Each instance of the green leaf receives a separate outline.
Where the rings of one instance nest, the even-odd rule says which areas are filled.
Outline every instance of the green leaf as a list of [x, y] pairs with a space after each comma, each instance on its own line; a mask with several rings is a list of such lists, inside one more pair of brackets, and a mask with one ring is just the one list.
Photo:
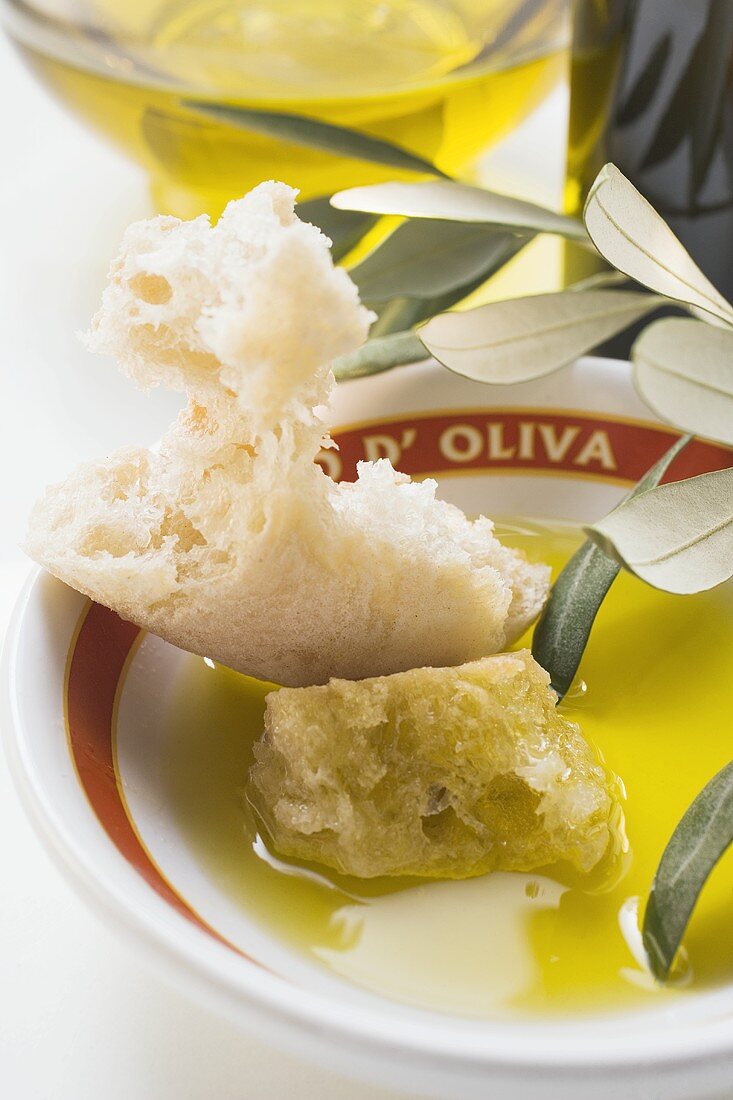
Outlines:
[[652, 971], [660, 981], [667, 978], [699, 896], [712, 870], [733, 840], [733, 762], [722, 769], [699, 793], [679, 822], [664, 852], [655, 876], [644, 917], [642, 935]]
[[609, 263], [641, 284], [671, 299], [699, 308], [733, 326], [733, 307], [728, 303], [703, 274], [671, 230], [653, 208], [613, 164], [607, 164], [601, 171], [592, 186], [585, 204], [584, 217], [586, 228], [596, 248]]
[[446, 367], [468, 378], [494, 384], [515, 383], [547, 375], [572, 362], [579, 356], [660, 306], [662, 299], [648, 293], [599, 289], [580, 292], [572, 290], [492, 303], [462, 312], [449, 312], [438, 315], [417, 330], [428, 351]]
[[[481, 277], [465, 287], [458, 287], [448, 293], [437, 298], [397, 297], [386, 303], [367, 303], [378, 315], [370, 331], [370, 337], [383, 336], [412, 329], [419, 323], [443, 307], [434, 304], [447, 301], [452, 305], [467, 296], [472, 290], [483, 284], [485, 278]], [[423, 347], [423, 357], [427, 355]]]
[[[535, 628], [532, 643], [532, 655], [550, 674], [552, 686], [560, 699], [567, 693], [575, 677], [598, 611], [621, 567], [617, 561], [610, 558], [590, 540], [586, 540], [567, 563], [553, 584], [549, 599]], [[691, 439], [690, 435], [680, 437], [671, 447], [650, 469], [632, 490], [626, 499], [631, 499], [658, 484], [675, 458]]]
[[444, 220], [506, 227], [516, 231], [545, 232], [582, 240], [587, 240], [585, 229], [579, 220], [555, 213], [538, 205], [480, 188], [452, 181], [441, 180], [413, 183], [391, 182], [353, 188], [335, 193], [331, 201], [334, 206], [341, 210], [364, 211], [382, 215], [397, 215], [411, 218]]
[[411, 329], [426, 316], [424, 311], [429, 308], [430, 299], [426, 299], [407, 297], [396, 297], [385, 303], [370, 303], [369, 305], [378, 315], [370, 330], [370, 339], [389, 335], [395, 333], [401, 333]]
[[369, 339], [361, 348], [354, 352], [336, 359], [332, 365], [335, 376], [339, 382], [382, 372], [395, 367], [427, 359], [424, 347], [412, 330]]
[[653, 586], [672, 593], [685, 594], [708, 590], [733, 576], [733, 467], [657, 487], [623, 503], [601, 521], [584, 529], [589, 537], [636, 576]]
[[331, 252], [333, 260], [337, 262], [351, 251], [374, 225], [378, 219], [372, 215], [355, 212], [336, 210], [331, 204], [328, 196], [297, 203], [297, 212], [301, 220], [317, 225], [332, 242]]
[[634, 381], [640, 395], [649, 407], [663, 419], [685, 430], [700, 434], [727, 444], [733, 444], [733, 333], [730, 329], [716, 328], [695, 320], [683, 318], [666, 318], [655, 322], [645, 329], [633, 345], [631, 355], [634, 366]]
[[576, 291], [584, 291], [592, 289], [597, 289], [623, 286], [632, 282], [625, 274], [614, 269], [607, 269], [595, 273], [569, 285], [566, 289]]
[[504, 249], [490, 250], [478, 273], [469, 282], [460, 284], [445, 292], [434, 297], [424, 298], [406, 297], [394, 298], [380, 311], [378, 319], [372, 327], [371, 334], [376, 336], [405, 330], [461, 302], [485, 283], [516, 256], [529, 242], [531, 238], [526, 237], [510, 236]]
[[287, 142], [339, 155], [409, 171], [446, 177], [444, 173], [429, 161], [398, 145], [362, 132], [317, 120], [307, 116], [280, 112], [255, 110], [237, 106], [228, 106], [201, 101], [185, 100], [184, 105], [203, 115], [235, 127], [239, 127]]
[[510, 233], [489, 228], [437, 220], [428, 224], [409, 220], [396, 228], [393, 233], [349, 273], [359, 290], [361, 298], [368, 302], [380, 302], [403, 296], [421, 298], [433, 298], [465, 286], [479, 278], [485, 278], [505, 261], [505, 257], [512, 256], [525, 241]]

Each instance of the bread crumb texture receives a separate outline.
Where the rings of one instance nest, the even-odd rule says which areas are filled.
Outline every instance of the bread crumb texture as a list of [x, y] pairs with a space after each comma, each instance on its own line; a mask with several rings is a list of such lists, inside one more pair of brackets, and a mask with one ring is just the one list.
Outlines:
[[91, 349], [115, 356], [122, 370], [144, 388], [161, 384], [186, 393], [187, 405], [156, 451], [128, 448], [81, 468], [45, 493], [31, 515], [26, 552], [66, 583], [175, 644], [257, 677], [293, 686], [323, 683], [333, 676], [355, 679], [426, 665], [452, 665], [490, 653], [516, 638], [537, 614], [548, 592], [549, 570], [500, 545], [487, 518], [470, 521], [456, 508], [435, 498], [436, 482], [413, 483], [384, 461], [360, 464], [356, 483], [335, 485], [314, 460], [329, 428], [323, 417], [334, 382], [329, 363], [365, 340], [371, 318], [347, 274], [332, 264], [327, 237], [294, 215], [295, 191], [272, 181], [230, 204], [215, 227], [203, 216], [189, 222], [163, 216], [131, 225], [125, 234], [86, 343]]
[[248, 792], [280, 854], [322, 863], [341, 872], [362, 877], [398, 875], [463, 878], [496, 869], [526, 871], [563, 861], [586, 873], [600, 862], [620, 828], [621, 813], [613, 782], [576, 726], [559, 714], [547, 674], [526, 651], [496, 655], [455, 668], [423, 668], [354, 683], [341, 680], [305, 689], [282, 689], [268, 695], [264, 738], [256, 745]]

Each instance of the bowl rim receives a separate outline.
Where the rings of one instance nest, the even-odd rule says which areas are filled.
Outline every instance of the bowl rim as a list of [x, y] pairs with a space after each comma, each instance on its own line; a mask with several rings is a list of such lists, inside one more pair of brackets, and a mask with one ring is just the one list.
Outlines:
[[249, 1029], [271, 1039], [274, 1025], [282, 1044], [303, 1053], [303, 1038], [322, 1051], [338, 1043], [341, 1062], [396, 1061], [424, 1079], [432, 1073], [460, 1075], [503, 1073], [508, 1080], [550, 1080], [587, 1074], [615, 1076], [620, 1071], [653, 1075], [658, 1068], [710, 1070], [712, 1061], [733, 1065], [733, 982], [696, 995], [674, 1021], [661, 1010], [595, 1015], [589, 1024], [578, 1017], [541, 1017], [536, 1021], [455, 1018], [420, 1010], [404, 1018], [380, 1014], [377, 1007], [340, 999], [331, 993], [300, 987], [254, 964], [232, 967], [228, 949], [182, 923], [175, 937], [152, 910], [133, 904], [112, 864], [99, 866], [56, 806], [26, 747], [34, 742], [20, 705], [21, 643], [30, 613], [38, 602], [44, 585], [63, 586], [37, 566], [30, 574], [16, 602], [3, 649], [1, 677], [4, 711], [2, 738], [14, 781], [38, 834], [66, 876], [94, 910], [167, 972], [174, 982], [227, 1015], [246, 1017]]

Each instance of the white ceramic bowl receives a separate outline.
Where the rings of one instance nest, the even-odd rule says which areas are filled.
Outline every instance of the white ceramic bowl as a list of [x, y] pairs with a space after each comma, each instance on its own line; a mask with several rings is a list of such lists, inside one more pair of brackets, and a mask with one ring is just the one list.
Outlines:
[[[350, 1075], [428, 1096], [448, 1098], [585, 1098], [696, 1098], [724, 1095], [733, 1074], [733, 986], [694, 994], [641, 1011], [526, 1022], [474, 1020], [410, 1007], [358, 989], [298, 955], [222, 893], [188, 847], [161, 788], [161, 715], [175, 689], [186, 655], [154, 638], [139, 639], [138, 631], [43, 573], [35, 573], [19, 600], [4, 655], [8, 720], [3, 724], [10, 763], [28, 812], [63, 869], [94, 908], [188, 994], [273, 1043]], [[437, 476], [442, 494], [468, 511], [588, 520], [603, 514], [667, 447], [675, 433], [655, 422], [633, 391], [627, 366], [611, 361], [585, 360], [547, 380], [496, 389], [467, 382], [431, 364], [418, 365], [338, 388], [335, 434], [341, 449], [324, 457], [336, 475], [351, 476], [356, 459], [386, 455], [409, 474]], [[729, 451], [697, 441], [678, 460], [675, 477], [731, 464]]]

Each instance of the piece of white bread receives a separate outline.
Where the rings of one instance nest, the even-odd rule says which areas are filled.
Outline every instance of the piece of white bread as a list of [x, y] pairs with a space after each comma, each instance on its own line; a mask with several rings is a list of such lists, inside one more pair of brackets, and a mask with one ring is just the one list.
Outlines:
[[125, 448], [101, 462], [84, 465], [61, 484], [49, 489], [32, 512], [26, 551], [63, 581], [175, 644], [257, 677], [289, 685], [321, 684], [334, 675], [354, 679], [425, 665], [451, 665], [495, 651], [518, 636], [540, 610], [548, 589], [549, 570], [500, 545], [487, 518], [470, 522], [458, 509], [435, 499], [435, 482], [413, 483], [384, 461], [361, 464], [357, 483], [335, 485], [314, 460], [328, 431], [322, 416], [332, 388], [331, 359], [360, 345], [371, 321], [345, 271], [333, 267], [326, 237], [294, 214], [295, 191], [269, 182], [228, 207], [214, 228], [204, 216], [189, 222], [163, 216], [132, 225], [125, 234], [88, 341], [90, 348], [115, 355], [122, 369], [144, 387], [161, 383], [188, 393], [188, 406], [164, 437], [158, 452]]
[[321, 862], [344, 873], [365, 877], [397, 875], [462, 878], [496, 869], [528, 871], [563, 860], [585, 873], [597, 865], [621, 831], [622, 819], [615, 783], [584, 738], [579, 727], [561, 716], [547, 674], [526, 651], [495, 655], [454, 668], [423, 668], [354, 683], [337, 679], [324, 686], [274, 691], [267, 696], [264, 737], [254, 747], [255, 762], [250, 771], [249, 797], [264, 822], [275, 850], [282, 855]]

